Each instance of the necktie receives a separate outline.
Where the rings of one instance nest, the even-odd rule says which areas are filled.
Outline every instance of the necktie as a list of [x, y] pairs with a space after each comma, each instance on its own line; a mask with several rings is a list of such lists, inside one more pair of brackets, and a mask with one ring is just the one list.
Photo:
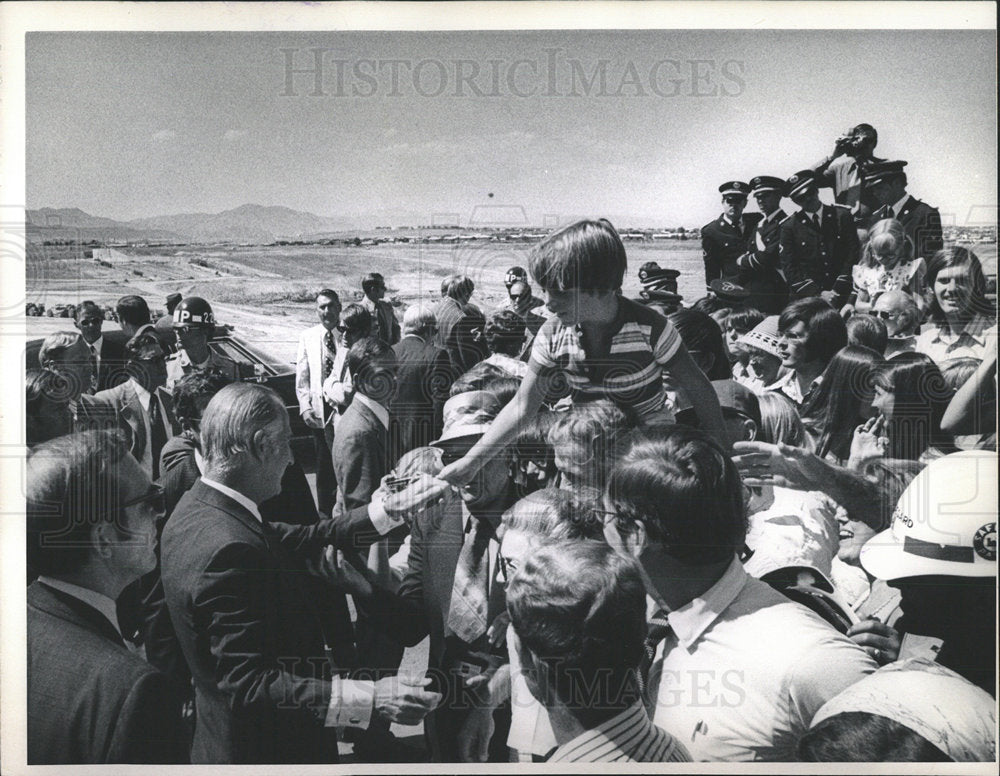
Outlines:
[[492, 531], [488, 525], [476, 518], [471, 518], [456, 569], [446, 628], [465, 642], [471, 644], [487, 631], [488, 599], [488, 563], [487, 552]]
[[656, 699], [651, 696], [650, 690], [652, 686], [650, 674], [650, 670], [653, 664], [658, 645], [668, 636], [672, 633], [672, 629], [667, 619], [667, 612], [661, 609], [656, 612], [648, 621], [647, 637], [644, 642], [644, 651], [638, 667], [637, 677], [641, 694], [647, 710], [651, 709]]
[[[336, 351], [336, 344], [333, 331], [327, 330], [324, 336], [324, 353], [322, 367], [322, 382], [323, 384], [332, 372]], [[324, 416], [323, 418], [324, 424], [329, 417], [332, 410], [332, 405], [324, 398]]]
[[161, 451], [166, 441], [166, 436], [162, 421], [159, 404], [154, 393], [150, 398], [149, 413], [149, 417], [151, 433], [151, 442], [152, 478], [157, 480], [159, 473], [159, 460]]
[[98, 352], [96, 346], [92, 344], [89, 345], [92, 358], [93, 371], [91, 381], [92, 385], [91, 386], [93, 390], [97, 389], [99, 381], [98, 375], [100, 366], [100, 361]]

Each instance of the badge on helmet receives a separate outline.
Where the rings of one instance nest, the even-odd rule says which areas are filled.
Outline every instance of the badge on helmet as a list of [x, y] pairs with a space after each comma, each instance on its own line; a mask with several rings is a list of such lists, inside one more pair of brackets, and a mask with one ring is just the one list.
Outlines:
[[210, 304], [201, 297], [186, 297], [176, 307], [173, 314], [173, 328], [187, 327], [210, 328], [215, 325], [215, 318]]

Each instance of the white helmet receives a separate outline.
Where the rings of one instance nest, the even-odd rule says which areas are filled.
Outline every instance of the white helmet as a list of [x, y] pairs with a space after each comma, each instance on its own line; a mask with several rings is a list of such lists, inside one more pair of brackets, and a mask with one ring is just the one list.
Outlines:
[[989, 577], [997, 575], [997, 454], [990, 451], [975, 450], [956, 453], [934, 460], [915, 477], [899, 499], [890, 528], [872, 537], [861, 550], [860, 562], [869, 573], [880, 579], [891, 580], [908, 577], [937, 575], [967, 577]]

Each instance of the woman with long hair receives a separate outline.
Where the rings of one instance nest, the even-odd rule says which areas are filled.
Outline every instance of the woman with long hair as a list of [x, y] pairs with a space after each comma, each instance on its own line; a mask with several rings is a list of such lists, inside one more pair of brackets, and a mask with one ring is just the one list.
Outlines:
[[816, 389], [810, 396], [801, 413], [805, 427], [815, 442], [815, 454], [842, 462], [849, 458], [852, 439], [856, 428], [872, 415], [872, 402], [874, 395], [873, 374], [875, 369], [882, 361], [881, 355], [875, 351], [861, 346], [847, 346], [836, 353], [829, 362]]
[[974, 253], [963, 247], [954, 247], [937, 252], [928, 264], [927, 283], [930, 293], [928, 320], [916, 342], [916, 350], [927, 355], [938, 363], [954, 358], [971, 357], [982, 360], [991, 342], [990, 328], [995, 335], [996, 319], [995, 309], [986, 296], [986, 281], [979, 259]]
[[874, 385], [875, 393], [872, 404], [884, 419], [885, 454], [891, 459], [922, 460], [957, 451], [952, 438], [941, 429], [941, 421], [953, 393], [947, 384], [938, 366], [923, 353], [904, 353], [879, 366], [874, 372]]
[[886, 291], [901, 290], [916, 295], [922, 294], [924, 289], [924, 278], [927, 268], [923, 258], [914, 256], [914, 244], [905, 233], [903, 225], [896, 219], [883, 219], [873, 225], [860, 259], [852, 269], [852, 274], [856, 301], [853, 307], [860, 312], [867, 312], [876, 296]]

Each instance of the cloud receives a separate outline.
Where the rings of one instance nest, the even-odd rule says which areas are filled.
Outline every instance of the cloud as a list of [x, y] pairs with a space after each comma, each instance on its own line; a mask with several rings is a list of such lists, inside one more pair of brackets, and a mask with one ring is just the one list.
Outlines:
[[225, 142], [236, 142], [247, 136], [247, 131], [231, 129], [225, 132], [223, 138]]
[[162, 129], [155, 132], [150, 138], [155, 142], [164, 142], [172, 140], [177, 137], [177, 133], [173, 130], [167, 129]]

